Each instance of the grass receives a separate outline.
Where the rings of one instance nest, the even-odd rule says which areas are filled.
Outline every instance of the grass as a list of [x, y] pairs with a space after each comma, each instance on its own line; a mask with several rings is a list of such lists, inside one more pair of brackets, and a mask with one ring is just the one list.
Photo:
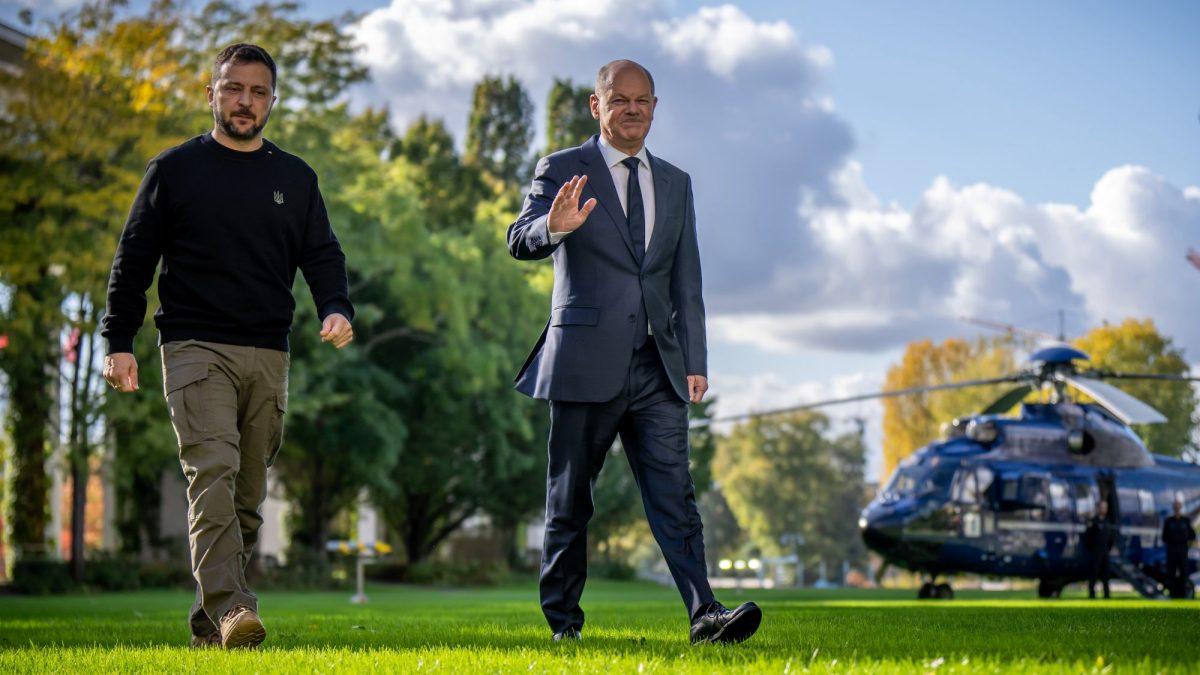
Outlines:
[[262, 650], [244, 652], [188, 649], [185, 619], [191, 596], [181, 592], [160, 591], [39, 598], [0, 596], [0, 672], [349, 672], [512, 672], [611, 673], [656, 671], [708, 673], [721, 670], [781, 673], [806, 672], [1200, 672], [1200, 602], [1151, 602], [1130, 597], [1091, 602], [1078, 596], [1043, 602], [1022, 593], [962, 592], [954, 602], [915, 601], [911, 591], [724, 591], [721, 596], [728, 606], [752, 597], [764, 608], [764, 627], [749, 643], [733, 646], [689, 646], [682, 606], [673, 590], [642, 583], [591, 582], [583, 600], [589, 617], [581, 644], [553, 644], [540, 614], [533, 584], [478, 590], [369, 586], [370, 605], [350, 606], [347, 593], [264, 593], [259, 601], [269, 636]]

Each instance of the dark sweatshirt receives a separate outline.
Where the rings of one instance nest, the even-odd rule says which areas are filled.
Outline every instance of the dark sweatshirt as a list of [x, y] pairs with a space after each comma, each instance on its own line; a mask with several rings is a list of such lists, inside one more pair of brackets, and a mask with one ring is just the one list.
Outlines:
[[335, 312], [353, 318], [344, 255], [330, 225], [314, 171], [301, 159], [264, 140], [261, 149], [247, 153], [222, 146], [207, 133], [167, 150], [151, 161], [136, 196], [116, 252], [108, 289], [108, 302], [101, 333], [107, 341], [108, 353], [132, 352], [133, 339], [144, 319], [147, 292], [160, 259], [159, 293], [160, 307], [154, 315], [162, 343], [190, 339], [287, 351], [295, 304], [291, 291], [297, 267], [304, 273], [321, 320]]

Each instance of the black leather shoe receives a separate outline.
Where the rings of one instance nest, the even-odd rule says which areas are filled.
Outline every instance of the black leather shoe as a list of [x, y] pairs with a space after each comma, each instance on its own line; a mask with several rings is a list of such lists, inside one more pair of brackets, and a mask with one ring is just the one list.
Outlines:
[[705, 612], [692, 623], [690, 634], [691, 643], [696, 644], [708, 642], [719, 643], [739, 643], [749, 638], [757, 631], [762, 619], [761, 609], [754, 602], [747, 602], [732, 610], [726, 608], [718, 602], [714, 601]]
[[570, 627], [554, 634], [553, 638], [553, 642], [580, 641], [582, 637], [580, 630], [573, 627]]

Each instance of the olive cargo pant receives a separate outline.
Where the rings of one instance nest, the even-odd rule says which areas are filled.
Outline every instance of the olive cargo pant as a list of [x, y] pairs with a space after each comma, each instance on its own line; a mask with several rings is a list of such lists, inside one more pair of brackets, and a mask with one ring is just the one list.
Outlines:
[[262, 521], [260, 510], [266, 495], [266, 476], [280, 446], [287, 400], [288, 353], [276, 350], [190, 340], [167, 343], [161, 347], [166, 400], [180, 449], [180, 461], [187, 483], [190, 556], [198, 593], [189, 618], [193, 635], [205, 636], [214, 632], [221, 617], [236, 604], [246, 605], [257, 612], [257, 599], [246, 585], [245, 570], [254, 548]]

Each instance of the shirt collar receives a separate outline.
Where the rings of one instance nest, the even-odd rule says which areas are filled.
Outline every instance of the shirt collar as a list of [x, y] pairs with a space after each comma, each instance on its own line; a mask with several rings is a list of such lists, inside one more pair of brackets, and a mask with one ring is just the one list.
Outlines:
[[[599, 148], [607, 166], [611, 168], [616, 166], [630, 156], [612, 146], [601, 133], [598, 142]], [[642, 167], [646, 168], [650, 168], [648, 151], [644, 143], [638, 153], [634, 156], [638, 158]]]

